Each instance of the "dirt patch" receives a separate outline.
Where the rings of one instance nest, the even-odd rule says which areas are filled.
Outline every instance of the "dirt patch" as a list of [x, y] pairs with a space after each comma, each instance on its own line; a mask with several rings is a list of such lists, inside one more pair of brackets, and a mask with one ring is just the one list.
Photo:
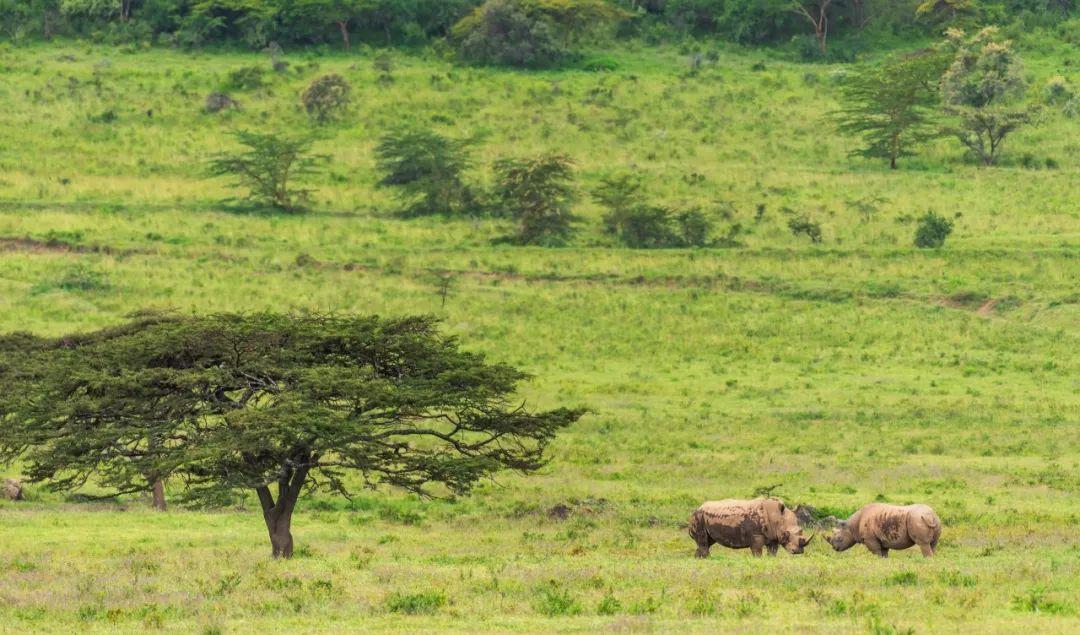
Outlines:
[[113, 255], [122, 255], [137, 253], [151, 253], [146, 251], [130, 249], [119, 249], [103, 245], [72, 243], [60, 240], [42, 240], [25, 237], [0, 237], [0, 252], [9, 252], [18, 251], [40, 253], [87, 253]]
[[983, 316], [987, 316], [991, 315], [999, 303], [999, 301], [995, 299], [990, 299], [984, 303], [976, 310], [976, 314]]

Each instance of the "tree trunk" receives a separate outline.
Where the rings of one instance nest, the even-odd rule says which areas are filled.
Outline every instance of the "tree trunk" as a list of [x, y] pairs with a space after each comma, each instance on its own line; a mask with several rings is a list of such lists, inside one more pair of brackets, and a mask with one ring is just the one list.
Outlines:
[[161, 478], [152, 479], [152, 486], [153, 508], [159, 511], [166, 511], [167, 509], [164, 486], [164, 482]]
[[315, 457], [308, 457], [303, 460], [302, 466], [294, 469], [286, 465], [278, 482], [278, 496], [276, 502], [269, 487], [265, 485], [256, 488], [261, 505], [272, 548], [273, 558], [291, 558], [293, 554], [293, 538], [291, 532], [291, 520], [295, 505], [310, 468], [311, 463], [315, 461]]
[[273, 522], [268, 521], [268, 528], [272, 549], [272, 554], [273, 558], [291, 558], [293, 554], [293, 539], [291, 533], [291, 511], [287, 515], [283, 515]]
[[340, 30], [343, 42], [344, 47], [345, 51], [350, 49], [350, 41], [347, 21], [338, 21], [338, 25]]

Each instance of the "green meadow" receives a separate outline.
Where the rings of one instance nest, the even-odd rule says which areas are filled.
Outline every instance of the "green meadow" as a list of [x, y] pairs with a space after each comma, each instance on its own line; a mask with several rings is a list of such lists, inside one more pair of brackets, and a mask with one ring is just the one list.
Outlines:
[[[0, 502], [0, 632], [543, 632], [1080, 633], [1080, 120], [1046, 106], [1038, 123], [1009, 136], [1000, 167], [978, 168], [952, 139], [936, 140], [892, 172], [884, 162], [849, 157], [857, 142], [833, 132], [828, 121], [846, 65], [796, 64], [771, 53], [717, 45], [698, 69], [683, 51], [623, 44], [602, 57], [563, 70], [530, 72], [460, 67], [424, 51], [285, 54], [289, 69], [275, 74], [266, 55], [104, 47], [71, 43], [0, 49], [0, 330], [56, 335], [116, 324], [136, 310], [345, 312], [437, 315], [465, 347], [532, 373], [521, 397], [538, 406], [583, 405], [590, 413], [556, 439], [547, 466], [534, 476], [503, 475], [458, 501], [422, 500], [391, 491], [301, 498], [294, 525], [298, 557], [273, 562], [255, 499], [236, 509], [150, 511], [141, 497], [91, 503], [30, 483], [27, 502]], [[570, 248], [528, 248], [492, 244], [511, 227], [500, 219], [398, 218], [394, 193], [378, 186], [372, 150], [381, 135], [399, 122], [424, 123], [450, 136], [476, 139], [474, 180], [489, 184], [491, 161], [553, 150], [574, 160], [581, 231]], [[685, 518], [703, 500], [752, 497], [761, 490], [842, 517], [871, 501], [930, 504], [945, 523], [937, 558], [925, 561], [915, 548], [879, 561], [861, 546], [836, 554], [819, 538], [801, 555], [764, 558], [715, 546], [709, 560], [695, 560]], [[316, 132], [316, 150], [331, 157], [305, 215], [245, 213], [223, 200], [243, 193], [205, 174], [208, 157], [236, 146], [228, 132], [238, 130]], [[600, 231], [601, 210], [587, 194], [607, 173], [640, 171], [652, 201], [709, 209], [723, 231], [738, 224], [738, 248], [632, 251]], [[353, 86], [354, 106], [342, 122], [313, 127], [297, 95], [316, 75], [338, 72]], [[1021, 48], [1035, 96], [1051, 76], [1078, 79], [1074, 46], [1036, 41]], [[912, 247], [917, 218], [929, 210], [954, 220], [955, 231], [939, 251]], [[798, 214], [822, 224], [822, 244], [791, 234], [786, 222]], [[267, 68], [261, 87], [231, 88], [230, 72], [249, 65]], [[208, 115], [202, 101], [215, 90], [228, 91], [240, 108]], [[385, 54], [391, 61], [390, 77], [373, 62]]]

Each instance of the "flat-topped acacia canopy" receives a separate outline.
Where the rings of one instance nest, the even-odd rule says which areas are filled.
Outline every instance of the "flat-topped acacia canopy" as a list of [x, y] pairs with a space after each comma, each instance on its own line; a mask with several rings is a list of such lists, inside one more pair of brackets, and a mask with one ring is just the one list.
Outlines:
[[532, 412], [511, 397], [526, 375], [508, 365], [487, 363], [482, 355], [461, 351], [455, 338], [442, 335], [430, 317], [387, 319], [371, 316], [304, 316], [266, 314], [196, 316], [152, 315], [93, 333], [50, 339], [15, 334], [0, 339], [0, 412], [6, 432], [0, 440], [0, 460], [23, 459], [28, 477], [64, 491], [78, 488], [91, 479], [121, 494], [140, 491], [168, 476], [182, 485], [185, 500], [207, 504], [225, 501], [246, 488], [257, 491], [276, 558], [292, 555], [291, 517], [300, 492], [315, 488], [346, 494], [346, 473], [353, 470], [367, 486], [391, 485], [427, 495], [433, 485], [451, 493], [465, 492], [477, 480], [505, 468], [529, 473], [543, 465], [546, 446], [557, 432], [582, 416], [578, 408]]

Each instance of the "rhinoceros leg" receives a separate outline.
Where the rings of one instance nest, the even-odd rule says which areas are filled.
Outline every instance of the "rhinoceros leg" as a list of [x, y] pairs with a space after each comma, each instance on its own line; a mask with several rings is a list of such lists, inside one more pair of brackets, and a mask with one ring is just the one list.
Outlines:
[[934, 556], [935, 552], [934, 548], [931, 544], [923, 543], [919, 545], [922, 552], [923, 556], [928, 558]]
[[881, 545], [879, 541], [875, 539], [866, 539], [864, 542], [865, 546], [873, 553], [883, 558], [887, 558], [889, 550]]
[[776, 556], [779, 548], [779, 543], [771, 543], [767, 545], [767, 549], [770, 556]]
[[753, 556], [760, 557], [762, 554], [763, 547], [765, 546], [765, 541], [764, 537], [759, 535], [760, 536], [753, 536], [751, 540], [750, 548]]
[[695, 553], [695, 557], [700, 558], [708, 558], [710, 551], [710, 545], [708, 542], [704, 543], [698, 542], [697, 545], [697, 549]]

